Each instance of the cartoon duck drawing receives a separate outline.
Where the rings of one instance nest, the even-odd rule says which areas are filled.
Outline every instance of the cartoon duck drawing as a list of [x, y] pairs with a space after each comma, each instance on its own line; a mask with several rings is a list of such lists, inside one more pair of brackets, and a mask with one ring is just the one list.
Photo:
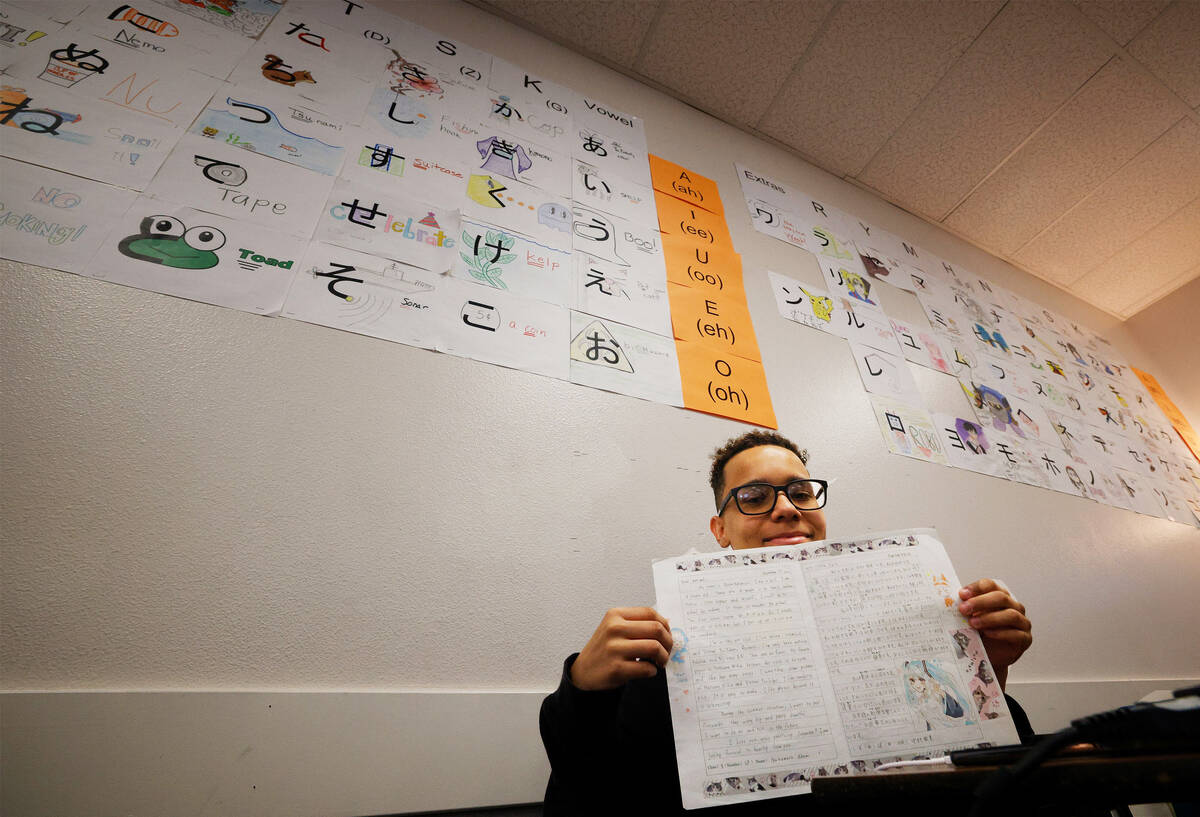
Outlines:
[[292, 72], [284, 69], [292, 68], [279, 57], [269, 53], [261, 69], [262, 74], [266, 79], [293, 87], [298, 83], [308, 83], [317, 84], [310, 71], [306, 70]]
[[225, 245], [226, 237], [222, 231], [210, 226], [198, 226], [188, 229], [179, 219], [164, 215], [152, 215], [143, 219], [139, 227], [140, 233], [123, 238], [118, 245], [118, 251], [127, 257], [174, 268], [200, 270], [216, 267], [220, 260], [215, 251]]

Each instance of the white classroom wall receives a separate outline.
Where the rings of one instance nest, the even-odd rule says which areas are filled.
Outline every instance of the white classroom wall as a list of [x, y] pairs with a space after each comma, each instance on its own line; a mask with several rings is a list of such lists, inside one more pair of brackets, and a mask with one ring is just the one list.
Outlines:
[[[555, 686], [564, 656], [582, 646], [607, 606], [653, 603], [650, 561], [694, 547], [711, 549], [707, 454], [746, 427], [736, 422], [284, 319], [270, 319], [2, 261], [2, 480], [2, 812], [13, 815], [164, 814], [360, 815], [538, 801], [547, 773], [535, 725], [538, 700]], [[820, 272], [812, 256], [752, 230], [732, 165], [739, 160], [1105, 334], [1130, 362], [1195, 395], [1197, 365], [1149, 328], [1139, 337], [1117, 321], [859, 189], [681, 103], [463, 3], [415, 2], [401, 6], [411, 19], [645, 118], [650, 151], [717, 180], [746, 273], [746, 290], [781, 431], [810, 449], [812, 474], [834, 480], [828, 512], [831, 536], [916, 526], [936, 526], [962, 579], [1001, 576], [1028, 607], [1036, 642], [1009, 677], [1041, 732], [1074, 716], [1200, 679], [1200, 641], [1192, 637], [1200, 547], [1197, 529], [1040, 489], [887, 454], [845, 342], [780, 318], [767, 285], [766, 268], [818, 284]], [[913, 368], [928, 408], [949, 411], [968, 407], [956, 380]], [[883, 308], [902, 320], [925, 325], [916, 297], [883, 285]], [[1200, 315], [1194, 283], [1170, 307]]]

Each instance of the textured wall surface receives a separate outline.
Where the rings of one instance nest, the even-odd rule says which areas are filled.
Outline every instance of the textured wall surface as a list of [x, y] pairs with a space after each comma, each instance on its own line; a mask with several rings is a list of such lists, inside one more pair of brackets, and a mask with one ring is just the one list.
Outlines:
[[[0, 267], [2, 575], [0, 669], [5, 690], [550, 690], [565, 655], [583, 645], [607, 606], [653, 602], [650, 559], [711, 546], [707, 453], [745, 425], [517, 372], [281, 319], [268, 319], [5, 261]], [[652, 151], [715, 178], [721, 186], [781, 430], [810, 447], [814, 475], [834, 480], [828, 512], [832, 536], [931, 524], [939, 529], [962, 579], [1002, 576], [1029, 607], [1036, 643], [1010, 676], [1015, 682], [1193, 678], [1200, 674], [1200, 641], [1180, 638], [1177, 623], [1194, 619], [1200, 549], [1197, 530], [1063, 495], [887, 454], [845, 343], [780, 319], [766, 284], [767, 267], [816, 283], [820, 274], [812, 256], [752, 231], [731, 163], [742, 160], [1107, 334], [1130, 361], [1173, 382], [1176, 360], [1157, 340], [1143, 345], [1111, 319], [861, 191], [689, 108], [467, 6], [423, 2], [406, 7], [416, 20], [644, 116]], [[953, 379], [922, 369], [914, 374], [931, 409], [966, 410], [966, 402]], [[914, 296], [884, 287], [883, 306], [903, 320], [923, 321]]]

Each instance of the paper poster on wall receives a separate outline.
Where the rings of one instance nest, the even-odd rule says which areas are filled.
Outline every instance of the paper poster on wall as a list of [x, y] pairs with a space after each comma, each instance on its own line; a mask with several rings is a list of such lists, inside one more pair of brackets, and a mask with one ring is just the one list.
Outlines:
[[746, 203], [751, 219], [752, 226], [759, 232], [810, 252], [814, 251], [815, 243], [811, 237], [808, 224], [802, 221], [794, 214], [769, 201], [752, 197], [746, 197]]
[[995, 443], [984, 428], [973, 418], [964, 418], [944, 413], [932, 413], [932, 417], [942, 437], [948, 464], [954, 467], [992, 476], [1001, 476], [1004, 471], [1004, 458], [995, 449]]
[[900, 278], [904, 277], [902, 262], [895, 258], [863, 241], [855, 241], [855, 248], [864, 272], [871, 278], [875, 280], [883, 280], [898, 286]]
[[72, 25], [28, 44], [8, 68], [9, 82], [20, 86], [35, 98], [61, 88], [68, 89], [78, 96], [111, 108], [119, 114], [126, 111], [185, 129], [221, 84], [219, 80], [166, 60], [157, 60], [136, 50], [94, 36]]
[[515, 100], [527, 102], [528, 111], [539, 110], [556, 113], [564, 117], [573, 117], [581, 113], [575, 109], [582, 106], [580, 94], [543, 76], [530, 73], [524, 68], [493, 55], [491, 62], [491, 71], [488, 83], [488, 88], [499, 93], [505, 93]]
[[960, 382], [964, 392], [971, 403], [980, 422], [993, 430], [1007, 433], [1022, 439], [1027, 439], [1058, 447], [1062, 445], [1051, 421], [1043, 409], [1029, 401], [1015, 396], [1014, 392], [998, 385], [962, 378]]
[[742, 421], [770, 428], [778, 427], [763, 367], [761, 363], [725, 353], [705, 344], [679, 340], [676, 342], [682, 384], [683, 404], [686, 408]]
[[1011, 435], [997, 432], [993, 435], [997, 440], [995, 448], [1005, 459], [1005, 470], [1002, 476], [1012, 481], [1040, 488], [1049, 488], [1049, 481], [1043, 470], [1043, 464], [1038, 460], [1034, 450], [1036, 443], [1030, 446], [1024, 439]]
[[438, 350], [453, 355], [564, 380], [568, 379], [568, 361], [563, 352], [570, 324], [568, 310], [563, 306], [517, 296], [481, 285], [444, 277], [442, 286], [449, 309], [440, 315], [444, 323], [441, 329]]
[[571, 122], [569, 116], [520, 99], [515, 100], [504, 92], [485, 91], [477, 97], [478, 102], [472, 104], [471, 111], [477, 115], [472, 118], [493, 126], [517, 138], [528, 139], [544, 144], [562, 154], [570, 156], [572, 145]]
[[945, 374], [957, 374], [962, 367], [953, 362], [953, 353], [948, 359], [941, 340], [931, 333], [919, 330], [906, 323], [890, 317], [889, 322], [899, 343], [901, 351], [906, 360]]
[[632, 223], [577, 204], [571, 209], [571, 249], [576, 252], [583, 252], [600, 259], [621, 266], [641, 266], [650, 273], [666, 275], [662, 251], [662, 237], [653, 224], [643, 225]]
[[856, 312], [862, 314], [868, 311], [883, 315], [883, 310], [879, 300], [879, 289], [869, 277], [851, 269], [847, 264], [822, 257], [818, 259], [823, 275], [825, 284], [833, 294], [847, 298], [853, 302]]
[[931, 415], [924, 409], [885, 397], [870, 395], [870, 401], [887, 448], [892, 453], [943, 465], [949, 465], [941, 434]]
[[468, 169], [447, 162], [430, 159], [411, 149], [404, 141], [368, 128], [348, 125], [345, 137], [349, 148], [339, 176], [348, 180], [365, 182], [374, 185], [383, 185], [413, 199], [429, 202], [448, 209], [458, 208], [464, 202], [469, 174]]
[[647, 150], [644, 122], [640, 117], [619, 110], [609, 104], [596, 99], [585, 93], [581, 93], [578, 102], [571, 113], [576, 125], [606, 134], [633, 152], [646, 156]]
[[519, 139], [496, 129], [484, 127], [470, 138], [459, 142], [448, 154], [451, 164], [467, 168], [473, 174], [488, 174], [497, 179], [507, 179], [536, 187], [560, 197], [565, 198], [571, 194], [573, 167], [568, 156], [531, 140]]
[[1169, 397], [1154, 376], [1135, 368], [1130, 369], [1141, 382], [1152, 397], [1160, 409], [1189, 448], [1196, 459], [1200, 461], [1200, 438], [1182, 413]]
[[675, 342], [670, 338], [588, 314], [572, 311], [570, 325], [569, 362], [571, 382], [667, 405], [682, 406], [683, 400], [680, 388], [680, 371]]
[[409, 67], [400, 70], [418, 83], [433, 76], [441, 86], [456, 86], [484, 90], [490, 79], [492, 56], [454, 37], [431, 31], [408, 20], [364, 3], [350, 4], [337, 0], [323, 0], [319, 3], [310, 3], [314, 15], [355, 35], [360, 44], [387, 48]]
[[885, 352], [900, 355], [900, 349], [896, 335], [886, 315], [869, 308], [863, 309], [857, 301], [831, 293], [834, 303], [833, 331], [845, 339], [867, 345]]
[[654, 189], [724, 217], [724, 210], [716, 183], [712, 180], [696, 172], [663, 158], [650, 154], [649, 160], [652, 183]]
[[25, 7], [18, 4], [7, 3], [0, 7], [0, 70], [6, 69], [13, 61], [21, 58], [23, 49], [30, 43], [62, 29], [64, 24], [50, 18], [50, 7], [43, 4], [35, 4]]
[[1062, 449], [1045, 445], [1028, 439], [1025, 444], [1040, 465], [1048, 486], [1051, 490], [1087, 499], [1091, 498], [1072, 456]]
[[706, 291], [721, 293], [727, 291], [744, 292], [743, 270], [740, 256], [735, 252], [719, 252], [698, 246], [678, 236], [662, 236], [661, 241], [667, 279], [673, 283]]
[[577, 251], [571, 258], [573, 300], [570, 305], [575, 310], [668, 337], [672, 335], [667, 283], [660, 273], [634, 265], [622, 267]]
[[170, 123], [121, 111], [111, 105], [82, 97], [56, 85], [45, 83], [34, 92], [27, 92], [23, 83], [6, 76], [0, 87], [0, 127], [4, 128], [0, 145], [0, 155], [59, 170], [93, 180], [137, 190], [143, 189], [157, 171], [182, 132]]
[[749, 310], [744, 298], [732, 293], [716, 294], [668, 283], [672, 327], [676, 338], [708, 345], [718, 351], [752, 360], [760, 360], [761, 356]]
[[202, 5], [189, 0], [165, 0], [165, 4], [171, 8], [246, 37], [256, 37], [264, 31], [282, 7], [273, 0], [239, 0], [236, 6], [218, 2]]
[[888, 397], [912, 405], [921, 405], [923, 400], [906, 362], [903, 357], [878, 350], [852, 341], [849, 345], [865, 389], [872, 394]]
[[0, 158], [0, 178], [3, 184], [4, 201], [0, 206], [0, 256], [20, 262], [78, 273], [82, 272], [103, 241], [138, 196], [135, 192], [5, 158]]
[[1121, 488], [1125, 493], [1124, 497], [1130, 509], [1144, 515], [1167, 519], [1168, 513], [1154, 496], [1149, 478], [1116, 465], [1112, 470]]
[[137, 199], [111, 232], [84, 271], [87, 276], [175, 296], [259, 314], [276, 315], [281, 308], [297, 263], [301, 260], [306, 245], [289, 235], [143, 195]]
[[834, 302], [824, 290], [806, 285], [799, 281], [768, 270], [768, 277], [781, 315], [790, 320], [815, 329], [841, 336], [834, 328]]
[[228, 93], [218, 93], [192, 124], [190, 131], [215, 142], [219, 142], [271, 157], [327, 175], [336, 175], [342, 166], [347, 136], [342, 122], [297, 104], [270, 90], [256, 90], [228, 86]]
[[579, 160], [573, 160], [573, 168], [570, 193], [574, 202], [630, 222], [645, 226], [658, 224], [653, 189], [635, 183], [615, 174], [604, 172], [595, 166]]
[[571, 248], [571, 209], [567, 199], [513, 180], [484, 173], [472, 173], [468, 178], [465, 201], [462, 208], [463, 214], [475, 221], [490, 223], [526, 236], [544, 245], [566, 250]]
[[333, 183], [334, 178], [192, 134], [185, 134], [176, 145], [169, 157], [145, 191], [146, 195], [169, 200], [185, 200], [196, 208], [252, 223], [307, 239], [312, 235]]
[[572, 254], [559, 248], [547, 246], [494, 226], [463, 219], [461, 225], [451, 271], [455, 277], [510, 292], [519, 296], [539, 299], [560, 305], [568, 305], [571, 294]]
[[426, 349], [435, 349], [441, 337], [445, 313], [450, 309], [442, 284], [446, 280], [443, 276], [327, 243], [313, 242], [298, 267], [280, 314], [284, 317]]
[[457, 213], [412, 200], [382, 188], [339, 179], [334, 184], [322, 212], [314, 238], [320, 240], [438, 272], [444, 272], [450, 268], [460, 247], [460, 219]]
[[735, 252], [732, 239], [723, 215], [713, 214], [697, 206], [662, 193], [656, 193], [655, 198], [659, 227], [664, 234], [677, 236], [697, 246], [716, 252]]
[[232, 83], [252, 89], [269, 89], [285, 95], [295, 104], [309, 107], [349, 124], [356, 124], [362, 119], [373, 86], [363, 77], [373, 72], [367, 65], [368, 58], [384, 66], [387, 53], [384, 49], [353, 43], [349, 35], [329, 26], [322, 27], [327, 43], [336, 39], [337, 54], [300, 37], [308, 32], [300, 30], [288, 33], [294, 26], [279, 25], [288, 21], [280, 21], [250, 47], [228, 77]]
[[646, 150], [624, 135], [611, 134], [581, 123], [576, 116], [571, 132], [572, 137], [571, 158], [593, 165], [602, 172], [622, 177], [640, 186], [652, 187]]
[[157, 2], [143, 11], [134, 6], [112, 0], [107, 3], [92, 3], [72, 22], [72, 26], [125, 47], [138, 49], [147, 56], [167, 60], [178, 66], [185, 66], [217, 78], [225, 78], [253, 42], [247, 37], [234, 35], [205, 20], [195, 18], [178, 9]]

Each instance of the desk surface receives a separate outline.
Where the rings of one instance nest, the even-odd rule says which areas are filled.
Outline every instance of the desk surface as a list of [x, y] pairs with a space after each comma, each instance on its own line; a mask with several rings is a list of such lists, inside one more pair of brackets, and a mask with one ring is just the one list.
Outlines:
[[[1078, 757], [1053, 759], [1032, 773], [1019, 784], [1017, 794], [1024, 814], [1052, 809], [1060, 815], [1064, 806], [1091, 808], [1152, 802], [1200, 800], [1200, 753], [1114, 757]], [[819, 778], [813, 781], [812, 801], [815, 805], [865, 810], [869, 806], [886, 807], [892, 815], [908, 801], [927, 815], [930, 803], [942, 798], [964, 801], [995, 767], [950, 768], [922, 767], [914, 770], [900, 769], [872, 776]]]

